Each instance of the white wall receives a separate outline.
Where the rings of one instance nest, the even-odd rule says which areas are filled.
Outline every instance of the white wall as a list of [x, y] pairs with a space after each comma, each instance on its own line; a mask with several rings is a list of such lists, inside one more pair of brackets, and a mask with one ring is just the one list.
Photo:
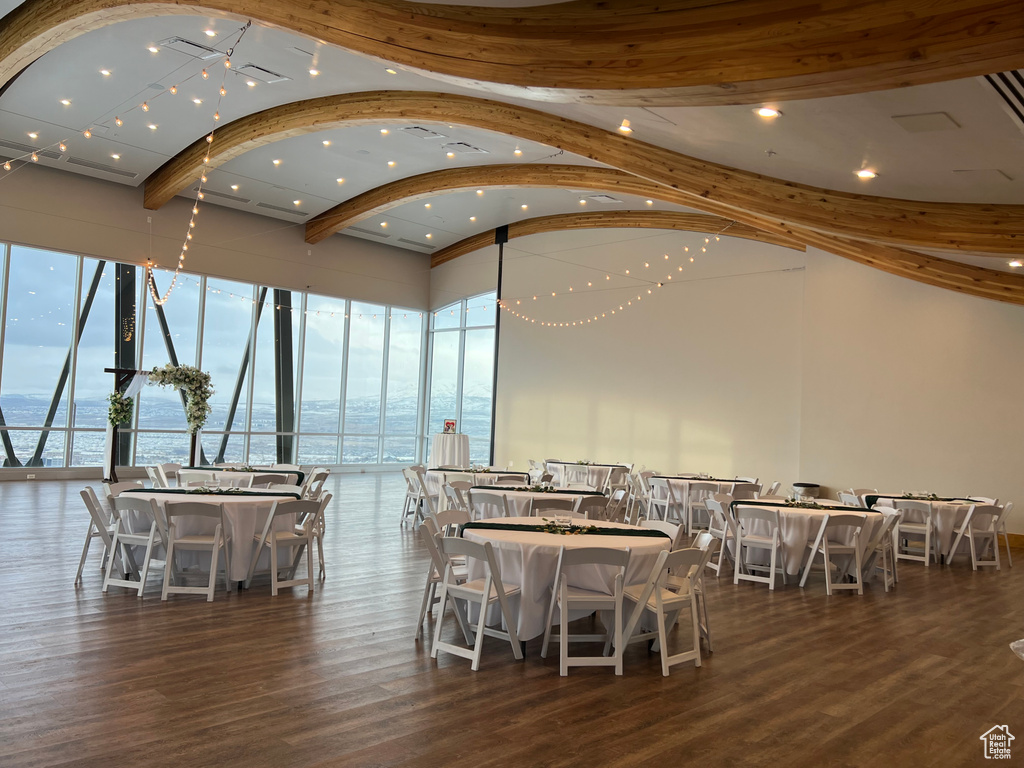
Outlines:
[[[981, 494], [1024, 503], [1024, 408], [1020, 384], [1024, 379], [1024, 309], [915, 283], [816, 250], [804, 254], [724, 237], [718, 248], [684, 273], [687, 283], [669, 285], [629, 312], [581, 328], [551, 329], [502, 314], [496, 415], [496, 461], [524, 466], [528, 457], [634, 462], [661, 469], [756, 475], [765, 480], [817, 482], [832, 490], [851, 486], [955, 494]], [[668, 251], [676, 265], [680, 235], [603, 231], [552, 234], [514, 240], [506, 249], [504, 295], [533, 317], [558, 321], [599, 311], [620, 298], [625, 291], [566, 295], [568, 283], [602, 282], [604, 269], [635, 267]], [[447, 286], [458, 285], [456, 260], [445, 277]], [[1013, 515], [1009, 529], [1024, 533], [1023, 516]], [[465, 279], [477, 292], [477, 264]]]
[[[304, 226], [210, 204], [203, 204], [186, 264], [189, 272], [335, 296], [420, 309], [428, 308], [430, 284], [429, 256], [357, 238], [335, 235], [312, 247], [304, 242]], [[32, 246], [144, 265], [151, 253], [158, 266], [174, 268], [190, 215], [190, 202], [179, 196], [156, 212], [142, 207], [142, 190], [30, 164], [0, 178], [0, 239]]]

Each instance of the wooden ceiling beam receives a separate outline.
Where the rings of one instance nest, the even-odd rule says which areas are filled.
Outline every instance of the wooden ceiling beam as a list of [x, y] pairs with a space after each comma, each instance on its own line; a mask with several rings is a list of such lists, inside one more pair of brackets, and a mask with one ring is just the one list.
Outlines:
[[1024, 17], [1017, 2], [994, 0], [838, 0], [826, 3], [797, 0], [720, 0], [698, 3], [688, 0], [585, 0], [533, 7], [495, 8], [410, 3], [401, 0], [37, 0], [28, 0], [0, 21], [0, 86], [44, 53], [77, 36], [120, 21], [175, 14], [249, 19], [404, 66], [453, 84], [517, 98], [616, 105], [709, 106], [844, 95], [975, 76], [1024, 67]]
[[[818, 231], [838, 236], [920, 248], [1016, 255], [1024, 246], [1024, 206], [915, 201], [841, 192], [799, 184], [693, 158], [674, 151], [545, 112], [489, 100], [437, 92], [377, 91], [323, 97], [274, 107], [239, 119], [219, 129], [211, 146], [202, 137], [155, 172], [146, 182], [144, 205], [156, 210], [199, 177], [208, 147], [211, 154], [208, 168], [215, 168], [252, 149], [289, 137], [361, 123], [438, 123], [470, 126], [540, 143], [595, 160], [677, 193], [675, 202], [765, 229], [761, 220], [772, 221], [774, 231], [784, 235], [792, 228]], [[468, 170], [483, 175], [493, 173], [493, 165]]]
[[[558, 231], [610, 228], [638, 228], [685, 231], [714, 234], [763, 242], [804, 251], [806, 247], [790, 239], [777, 236], [721, 217], [673, 211], [641, 210], [615, 210], [611, 211], [592, 211], [544, 216], [514, 222], [508, 225], [508, 239]], [[431, 268], [435, 267], [494, 243], [494, 230], [488, 230], [459, 241], [438, 251], [431, 256]]]

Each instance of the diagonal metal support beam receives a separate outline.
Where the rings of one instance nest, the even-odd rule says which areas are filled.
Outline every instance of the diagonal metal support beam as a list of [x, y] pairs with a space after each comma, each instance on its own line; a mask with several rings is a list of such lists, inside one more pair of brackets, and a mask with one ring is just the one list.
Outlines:
[[[237, 410], [238, 404], [249, 366], [249, 361], [253, 343], [253, 333], [251, 329], [244, 350], [227, 416], [225, 422], [225, 431], [215, 458], [215, 463], [223, 462], [232, 426]], [[258, 326], [268, 289], [264, 286], [260, 291], [256, 309], [255, 328]]]

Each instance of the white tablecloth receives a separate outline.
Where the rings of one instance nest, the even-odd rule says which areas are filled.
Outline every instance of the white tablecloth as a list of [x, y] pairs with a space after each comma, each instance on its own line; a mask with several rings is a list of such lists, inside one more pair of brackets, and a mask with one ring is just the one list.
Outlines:
[[[510, 515], [514, 517], [524, 517], [532, 514], [533, 505], [539, 506], [547, 499], [568, 499], [575, 503], [579, 499], [586, 496], [599, 495], [592, 493], [566, 493], [562, 492], [554, 493], [535, 492], [526, 490], [521, 491], [495, 490], [494, 493], [504, 494], [507, 498]], [[482, 507], [486, 519], [500, 514], [497, 506], [489, 504]], [[558, 512], [551, 512], [552, 517]]]
[[[805, 563], [809, 550], [809, 546], [813, 544], [826, 514], [831, 513], [840, 514], [845, 512], [865, 514], [867, 518], [860, 534], [861, 556], [865, 556], [864, 549], [874, 535], [876, 528], [884, 519], [881, 513], [864, 511], [858, 508], [847, 507], [839, 503], [826, 500], [815, 501], [828, 509], [814, 509], [797, 507], [756, 505], [756, 509], [774, 509], [778, 511], [781, 536], [783, 544], [782, 561], [787, 575], [797, 575]], [[768, 535], [767, 524], [760, 521], [752, 521], [751, 532], [760, 535]], [[743, 502], [736, 502], [735, 507], [741, 507]], [[840, 542], [849, 545], [853, 540]]]
[[432, 467], [466, 467], [470, 464], [469, 441], [468, 435], [462, 434], [441, 434], [433, 435], [429, 462]]
[[[941, 554], [948, 554], [957, 530], [961, 526], [966, 515], [971, 506], [981, 502], [957, 501], [932, 501], [920, 499], [904, 499], [901, 494], [888, 495], [880, 494], [869, 494], [878, 497], [875, 503], [899, 509], [901, 501], [913, 501], [927, 503], [931, 510], [931, 514], [939, 541]], [[923, 522], [922, 515], [918, 512], [910, 510], [905, 510], [902, 519], [907, 522]]]
[[442, 486], [446, 483], [454, 481], [464, 481], [469, 482], [473, 485], [494, 485], [499, 477], [515, 475], [519, 477], [524, 484], [528, 483], [529, 477], [527, 473], [509, 471], [499, 468], [491, 468], [490, 472], [472, 472], [468, 470], [448, 469], [428, 469], [425, 473], [426, 487], [432, 496], [442, 494]]
[[[273, 503], [292, 501], [291, 497], [271, 496], [254, 492], [242, 494], [191, 494], [169, 493], [153, 489], [137, 492], [133, 491], [125, 495], [146, 500], [155, 499], [162, 509], [167, 503], [184, 502], [196, 502], [214, 504], [223, 504], [225, 524], [228, 536], [232, 539], [228, 546], [231, 562], [230, 578], [234, 581], [243, 581], [247, 576], [255, 547], [254, 536], [261, 532]], [[213, 533], [217, 523], [214, 519], [187, 518], [178, 530], [181, 535]], [[210, 558], [209, 553], [182, 551], [175, 556], [179, 566], [187, 567], [198, 564], [205, 568], [209, 568]], [[295, 514], [277, 515], [274, 525], [274, 530], [290, 530], [296, 522]], [[151, 522], [148, 515], [144, 520], [133, 514], [131, 521], [134, 530], [148, 530]], [[269, 569], [269, 548], [263, 548], [256, 570]], [[279, 564], [289, 563], [289, 547], [279, 547]]]
[[676, 501], [683, 507], [681, 511], [684, 520], [686, 515], [689, 504], [690, 483], [711, 483], [717, 485], [717, 493], [728, 494], [737, 480], [708, 479], [692, 478], [688, 477], [656, 475], [648, 479], [651, 489], [653, 499], [660, 500], [667, 498], [664, 488], [651, 484], [651, 481], [657, 478], [666, 480], [672, 491]]
[[250, 472], [238, 470], [214, 468], [184, 468], [178, 471], [179, 485], [185, 486], [190, 479], [202, 479], [209, 478], [215, 485], [218, 481], [221, 485], [238, 485], [241, 480], [243, 485], [248, 485], [250, 477], [254, 483], [260, 483], [262, 475], [277, 474], [285, 478], [282, 482], [286, 484], [299, 485], [299, 472], [284, 470], [263, 470]]
[[[490, 530], [473, 528], [463, 531], [464, 538], [478, 542], [491, 541], [504, 585], [519, 585], [522, 595], [512, 599], [513, 611], [518, 610], [518, 631], [521, 641], [543, 635], [559, 554], [561, 547], [571, 548], [594, 547], [630, 550], [630, 560], [625, 579], [625, 585], [642, 584], [647, 580], [659, 553], [671, 546], [668, 537], [588, 535], [563, 535], [526, 531]], [[570, 585], [611, 594], [616, 568], [592, 565], [573, 569], [569, 574]], [[470, 561], [470, 579], [483, 578], [483, 572], [475, 561]], [[537, 524], [536, 518], [508, 518], [505, 523]], [[604, 522], [587, 522], [600, 527], [631, 528], [625, 525]], [[579, 618], [574, 613], [569, 618]], [[559, 618], [556, 608], [555, 621]]]
[[557, 487], [565, 487], [570, 481], [576, 484], [581, 484], [598, 489], [603, 489], [611, 474], [611, 484], [618, 484], [623, 482], [629, 468], [623, 465], [594, 464], [586, 465], [581, 465], [576, 462], [549, 460], [544, 463], [548, 472], [552, 474], [552, 479], [551, 483]]

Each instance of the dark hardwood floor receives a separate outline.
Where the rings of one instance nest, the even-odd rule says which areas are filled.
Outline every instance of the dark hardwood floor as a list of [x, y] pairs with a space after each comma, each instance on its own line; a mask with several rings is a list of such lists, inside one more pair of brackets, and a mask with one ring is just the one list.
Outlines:
[[681, 664], [663, 679], [658, 658], [641, 645], [627, 650], [623, 678], [606, 669], [574, 669], [560, 678], [557, 657], [541, 660], [538, 640], [530, 641], [525, 662], [515, 662], [506, 643], [488, 638], [480, 672], [471, 673], [468, 661], [443, 654], [432, 662], [428, 643], [412, 639], [427, 562], [416, 532], [397, 524], [404, 487], [400, 475], [334, 475], [327, 541], [327, 579], [311, 597], [303, 587], [272, 597], [266, 581], [231, 596], [219, 589], [214, 603], [183, 595], [161, 604], [156, 576], [143, 600], [118, 588], [102, 595], [98, 547], [94, 547], [81, 587], [72, 586], [87, 522], [77, 482], [0, 482], [0, 766], [19, 766], [604, 766], [748, 765], [753, 766], [951, 766], [985, 764], [980, 736], [995, 724], [1007, 724], [1024, 749], [1024, 664], [1007, 646], [1024, 635], [1024, 550], [1015, 569], [973, 571], [964, 559], [949, 567], [902, 564], [900, 585], [887, 595], [876, 581], [865, 592], [826, 597], [821, 579], [769, 593], [765, 586], [708, 580], [708, 599], [715, 650], [699, 669]]

